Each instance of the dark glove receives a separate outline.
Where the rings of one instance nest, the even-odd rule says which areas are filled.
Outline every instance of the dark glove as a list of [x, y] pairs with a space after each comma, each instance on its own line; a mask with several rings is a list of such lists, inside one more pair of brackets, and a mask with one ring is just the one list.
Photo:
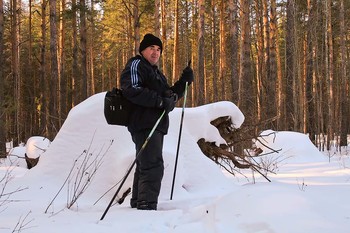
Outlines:
[[172, 98], [173, 98], [174, 102], [177, 102], [178, 98], [178, 95], [175, 93], [170, 89], [169, 89], [165, 91], [164, 91], [162, 95], [163, 97]]
[[162, 100], [162, 108], [165, 110], [166, 114], [167, 114], [173, 110], [175, 106], [176, 102], [172, 97], [163, 97]]
[[183, 71], [181, 76], [180, 79], [181, 81], [185, 83], [188, 82], [188, 84], [191, 84], [193, 82], [194, 78], [194, 76], [192, 68], [189, 66], [187, 66]]

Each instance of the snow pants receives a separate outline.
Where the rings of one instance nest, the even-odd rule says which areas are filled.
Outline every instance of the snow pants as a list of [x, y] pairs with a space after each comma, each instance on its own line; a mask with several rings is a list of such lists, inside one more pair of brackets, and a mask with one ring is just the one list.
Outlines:
[[[164, 134], [156, 130], [151, 137], [143, 151], [136, 159], [136, 166], [135, 170], [132, 190], [131, 207], [137, 207], [139, 203], [146, 203], [153, 209], [157, 209], [158, 198], [160, 191], [162, 178], [163, 178], [164, 169], [163, 154], [162, 156], [163, 142]], [[149, 135], [149, 130], [138, 132], [132, 134], [132, 139], [135, 144], [137, 154], [143, 145], [145, 141]]]

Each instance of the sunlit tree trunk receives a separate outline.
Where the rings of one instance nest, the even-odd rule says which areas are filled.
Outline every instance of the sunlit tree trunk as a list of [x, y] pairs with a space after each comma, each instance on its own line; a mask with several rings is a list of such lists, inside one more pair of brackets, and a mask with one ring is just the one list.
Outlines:
[[[29, 9], [28, 24], [28, 58], [27, 56], [28, 61], [27, 76], [32, 77], [34, 76], [33, 71], [33, 65], [34, 67], [32, 56], [33, 41], [32, 32], [32, 20], [33, 16], [32, 11], [32, 0], [29, 0], [28, 5]], [[33, 126], [38, 124], [37, 117], [37, 115], [35, 105], [31, 105], [29, 109], [29, 113], [31, 121], [30, 125]], [[36, 83], [36, 79], [34, 77], [33, 79], [33, 94], [32, 98], [35, 98], [37, 89]], [[30, 127], [25, 130], [29, 135], [33, 135], [34, 131], [33, 127]]]
[[285, 85], [286, 96], [286, 100], [285, 105], [286, 103], [285, 125], [287, 130], [294, 130], [294, 125], [295, 120], [294, 111], [294, 92], [293, 94], [294, 86], [294, 76], [296, 75], [295, 64], [295, 46], [294, 48], [295, 33], [294, 29], [295, 29], [294, 15], [295, 9], [295, 0], [287, 0], [287, 12], [286, 35], [286, 53], [285, 64], [286, 68], [285, 81], [286, 82], [281, 85]]
[[79, 51], [78, 47], [78, 43], [77, 22], [77, 4], [76, 0], [72, 0], [72, 30], [73, 30], [72, 35], [73, 36], [72, 41], [72, 71], [71, 78], [70, 82], [69, 99], [71, 99], [70, 107], [74, 106], [80, 102], [80, 96], [79, 92], [80, 86], [78, 81], [80, 76], [79, 68], [78, 63], [78, 55]]
[[[278, 28], [276, 8], [276, 0], [271, 0], [270, 3], [270, 24], [269, 22], [270, 29], [269, 36], [270, 34], [269, 43], [269, 73], [268, 71], [270, 83], [269, 82], [268, 102], [274, 107], [269, 107], [268, 110], [268, 118], [272, 118], [276, 116], [277, 116], [277, 107], [278, 109], [277, 102], [276, 88], [277, 86], [277, 53], [276, 49], [277, 45], [277, 38]], [[273, 121], [271, 127], [271, 128], [275, 128], [275, 122], [277, 121]]]
[[166, 23], [167, 25], [166, 14], [167, 10], [166, 12], [165, 0], [160, 0], [160, 4], [161, 10], [160, 8], [161, 18], [161, 27], [162, 33], [161, 38], [163, 43], [162, 62], [162, 70], [166, 77], [170, 78], [169, 74], [167, 70], [167, 63], [165, 59], [167, 58], [168, 51], [167, 40], [167, 28]]
[[349, 117], [349, 104], [350, 106], [349, 97], [349, 86], [347, 69], [348, 61], [346, 57], [346, 46], [345, 42], [346, 42], [345, 19], [344, 0], [340, 0], [340, 10], [339, 14], [340, 28], [340, 77], [342, 77], [341, 82], [341, 87], [340, 91], [341, 99], [341, 113], [340, 136], [340, 146], [347, 146], [347, 135], [349, 133], [350, 125], [349, 127], [350, 122]]
[[[197, 52], [192, 52], [191, 58], [192, 62], [192, 66], [195, 73], [195, 79], [190, 88], [191, 88], [191, 101], [192, 105], [190, 106], [196, 106], [198, 99], [197, 89], [199, 81], [198, 82], [199, 77], [199, 73], [195, 72], [198, 70], [198, 63], [199, 65], [198, 58], [198, 54], [197, 50], [198, 46], [198, 39], [197, 41], [199, 23], [193, 23], [190, 31], [193, 36], [191, 39], [191, 48], [196, 48]], [[199, 10], [198, 5], [198, 1], [196, 0], [192, 0], [191, 3], [193, 7], [191, 21], [194, 22], [198, 22], [199, 17], [198, 14]]]
[[15, 130], [17, 138], [16, 139], [15, 144], [19, 143], [23, 141], [22, 134], [23, 136], [21, 120], [22, 108], [22, 82], [20, 72], [20, 68], [19, 35], [19, 23], [20, 3], [19, 6], [17, 0], [12, 0], [12, 6], [11, 10], [12, 14], [11, 37], [12, 62], [11, 71], [15, 86], [14, 87], [15, 114], [15, 124], [16, 130]]
[[[192, 56], [193, 56], [192, 45], [191, 36], [190, 38], [191, 33], [191, 29], [190, 25], [191, 20], [191, 16], [193, 13], [194, 12], [190, 10], [191, 8], [191, 3], [188, 1], [186, 1], [185, 4], [185, 34], [184, 39], [185, 55], [186, 63], [190, 60], [192, 61], [191, 64], [192, 69], [193, 67], [193, 61]], [[192, 93], [193, 87], [191, 84], [188, 89], [186, 106], [191, 106], [192, 102]], [[181, 71], [181, 66], [180, 68], [180, 73]]]
[[66, 4], [65, 0], [61, 0], [60, 3], [60, 12], [59, 29], [60, 33], [59, 42], [59, 79], [60, 77], [59, 84], [59, 126], [61, 127], [65, 118], [66, 118], [68, 111], [68, 106], [67, 108], [68, 100], [68, 95], [67, 90], [68, 86], [67, 77], [65, 70], [65, 41], [66, 35], [65, 37], [66, 29], [66, 20], [63, 16], [63, 12], [64, 13], [66, 9], [65, 4]]
[[265, 95], [264, 96], [263, 84], [266, 74], [266, 68], [264, 62], [264, 42], [263, 19], [263, 14], [262, 1], [260, 0], [255, 0], [256, 28], [255, 26], [256, 42], [256, 48], [257, 52], [256, 59], [255, 64], [256, 62], [256, 94], [257, 110], [256, 108], [257, 116], [257, 121], [260, 121], [262, 118], [263, 111], [261, 110], [265, 107], [263, 106], [264, 102], [263, 99]]
[[272, 117], [277, 116], [277, 108], [278, 110], [277, 101], [277, 70], [277, 50], [278, 42], [277, 38], [278, 30], [277, 16], [276, 7], [276, 0], [271, 0], [270, 13], [270, 65], [270, 78], [272, 81], [269, 99], [272, 103], [274, 103], [273, 111], [272, 111], [270, 116]]
[[241, 8], [240, 9], [241, 37], [240, 52], [241, 50], [240, 59], [239, 86], [239, 95], [238, 106], [242, 109], [250, 109], [253, 111], [247, 111], [246, 118], [248, 123], [252, 123], [255, 117], [254, 110], [252, 110], [256, 108], [255, 104], [254, 95], [251, 94], [256, 92], [253, 91], [253, 80], [254, 76], [251, 69], [251, 53], [250, 47], [251, 43], [250, 38], [250, 18], [249, 20], [250, 13], [250, 9], [249, 2], [244, 0], [240, 0], [240, 4]]
[[[213, 0], [211, 2], [211, 12], [212, 16], [211, 31], [211, 56], [212, 60], [211, 64], [212, 74], [211, 78], [212, 88], [212, 95], [209, 96], [207, 100], [217, 102], [219, 99], [219, 94], [218, 96], [219, 90], [219, 81], [217, 69], [217, 51], [216, 53], [217, 47], [216, 48], [217, 43], [217, 39], [216, 41], [217, 35], [217, 25], [216, 27], [217, 22], [216, 17], [217, 19], [217, 7], [215, 2], [217, 1]], [[221, 36], [221, 31], [220, 33], [220, 38]]]
[[238, 24], [237, 15], [238, 9], [236, 0], [229, 0], [228, 2], [229, 18], [230, 26], [229, 30], [229, 34], [230, 42], [228, 42], [230, 50], [229, 49], [229, 53], [231, 56], [229, 58], [229, 68], [231, 71], [231, 78], [230, 76], [231, 82], [232, 95], [231, 97], [232, 101], [237, 102], [238, 100], [238, 80], [239, 74], [238, 76], [239, 71], [238, 66], [239, 66], [238, 57]]
[[140, 24], [139, 7], [139, 0], [134, 0], [133, 13], [133, 24], [134, 26], [133, 30], [134, 36], [134, 54], [136, 54], [138, 53], [138, 49], [140, 44]]
[[226, 52], [227, 45], [226, 40], [226, 27], [225, 29], [226, 22], [225, 24], [226, 18], [226, 0], [221, 0], [220, 3], [220, 45], [219, 66], [219, 79], [221, 83], [221, 100], [225, 100], [228, 95], [228, 93], [226, 93], [227, 81], [226, 76], [227, 78], [227, 66], [226, 59], [227, 61]]
[[199, 0], [198, 2], [199, 10], [198, 31], [198, 70], [197, 75], [198, 83], [197, 92], [198, 94], [197, 105], [203, 105], [205, 100], [205, 95], [204, 90], [205, 92], [204, 84], [204, 80], [205, 76], [204, 71], [204, 32], [205, 32], [204, 23], [205, 5], [204, 0]]
[[327, 132], [328, 137], [327, 138], [327, 149], [330, 150], [330, 143], [334, 138], [335, 127], [334, 118], [335, 114], [334, 89], [334, 83], [333, 50], [333, 40], [332, 23], [331, 4], [331, 0], [326, 0], [325, 4], [326, 10], [325, 9], [326, 15], [326, 25], [327, 29], [325, 37], [326, 37], [325, 41], [326, 45], [326, 71], [327, 77], [328, 109], [328, 116], [327, 123], [328, 127]]
[[314, 11], [314, 4], [315, 4], [313, 0], [308, 0], [308, 13], [307, 28], [308, 28], [306, 40], [306, 44], [307, 48], [305, 49], [307, 52], [305, 59], [306, 59], [306, 106], [305, 112], [306, 110], [306, 132], [308, 132], [310, 140], [315, 143], [316, 129], [315, 118], [316, 117], [315, 112], [314, 100], [315, 98], [315, 88], [313, 80], [314, 75], [314, 71], [313, 66], [314, 68], [313, 57], [313, 35], [312, 33], [314, 29], [315, 23], [314, 25], [315, 20]]
[[58, 40], [57, 31], [57, 27], [56, 23], [57, 19], [56, 14], [56, 0], [50, 0], [50, 44], [51, 66], [51, 72], [49, 97], [50, 105], [49, 103], [50, 125], [50, 139], [52, 140], [57, 132], [58, 132], [59, 126], [57, 119], [58, 119], [58, 96], [59, 98], [58, 85], [59, 76], [58, 67], [58, 57], [57, 44]]
[[86, 16], [86, 4], [85, 0], [80, 0], [80, 47], [81, 59], [81, 63], [82, 77], [81, 75], [82, 84], [80, 92], [81, 94], [81, 100], [85, 100], [87, 98], [88, 94], [88, 88], [87, 83], [88, 77], [87, 68], [88, 70], [87, 63], [87, 37]]
[[174, 39], [173, 54], [173, 58], [172, 77], [169, 79], [171, 84], [172, 83], [179, 77], [179, 34], [179, 2], [180, 1], [176, 0], [174, 2]]
[[160, 29], [161, 16], [160, 13], [160, 0], [155, 0], [155, 4], [154, 7], [155, 5], [154, 16], [155, 21], [154, 23], [155, 35], [160, 38], [161, 38]]
[[[3, 4], [3, 0], [0, 0], [0, 102], [2, 103], [4, 99], [4, 86], [5, 82], [4, 73], [4, 43], [3, 39], [4, 31], [4, 15]], [[2, 157], [6, 157], [6, 147], [5, 143], [6, 143], [5, 122], [5, 110], [3, 104], [0, 104], [0, 158]]]
[[274, 86], [274, 81], [270, 75], [270, 27], [269, 18], [268, 1], [266, 0], [262, 0], [263, 23], [262, 27], [263, 29], [263, 48], [264, 54], [263, 65], [263, 69], [261, 70], [262, 74], [262, 90], [263, 90], [261, 99], [263, 108], [262, 109], [262, 119], [267, 119], [273, 116], [272, 112], [275, 108], [274, 101], [275, 100], [274, 95], [275, 91]]
[[94, 9], [94, 0], [90, 0], [90, 15], [89, 13], [90, 19], [90, 23], [89, 30], [90, 28], [89, 43], [89, 67], [90, 75], [89, 73], [90, 86], [89, 91], [90, 89], [90, 94], [88, 95], [92, 95], [96, 93], [95, 78], [95, 69], [94, 56], [95, 58], [94, 50], [94, 46], [95, 40], [94, 42], [95, 29], [94, 14], [95, 16]]
[[48, 137], [47, 120], [47, 114], [46, 116], [47, 108], [47, 99], [44, 95], [46, 94], [46, 77], [47, 77], [45, 68], [46, 66], [46, 55], [45, 57], [46, 51], [46, 10], [47, 2], [46, 0], [42, 0], [41, 3], [41, 41], [40, 62], [40, 95], [40, 102], [37, 107], [40, 112], [40, 124], [41, 134], [44, 136]]

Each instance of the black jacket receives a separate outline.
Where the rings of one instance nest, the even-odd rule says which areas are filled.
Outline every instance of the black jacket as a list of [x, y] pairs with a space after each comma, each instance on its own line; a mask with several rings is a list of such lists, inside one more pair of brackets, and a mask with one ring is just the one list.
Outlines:
[[[179, 80], [171, 87], [169, 86], [165, 77], [159, 70], [156, 65], [151, 65], [146, 59], [139, 55], [137, 55], [129, 60], [122, 72], [120, 82], [123, 95], [134, 104], [134, 108], [131, 114], [128, 130], [132, 133], [147, 129], [152, 129], [156, 122], [162, 114], [163, 110], [160, 106], [165, 93], [166, 91], [170, 90], [177, 94], [179, 99], [182, 97], [185, 89], [185, 83]], [[168, 115], [165, 115], [156, 129], [162, 132], [162, 133], [167, 134], [169, 125], [169, 119]]]

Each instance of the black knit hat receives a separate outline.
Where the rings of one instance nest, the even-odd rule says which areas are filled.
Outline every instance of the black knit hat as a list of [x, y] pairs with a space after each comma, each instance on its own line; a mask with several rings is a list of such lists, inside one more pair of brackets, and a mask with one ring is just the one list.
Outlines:
[[149, 34], [145, 34], [143, 39], [140, 44], [139, 51], [140, 53], [145, 49], [150, 46], [155, 45], [159, 46], [162, 53], [163, 48], [162, 41], [157, 37], [152, 34], [148, 33]]

